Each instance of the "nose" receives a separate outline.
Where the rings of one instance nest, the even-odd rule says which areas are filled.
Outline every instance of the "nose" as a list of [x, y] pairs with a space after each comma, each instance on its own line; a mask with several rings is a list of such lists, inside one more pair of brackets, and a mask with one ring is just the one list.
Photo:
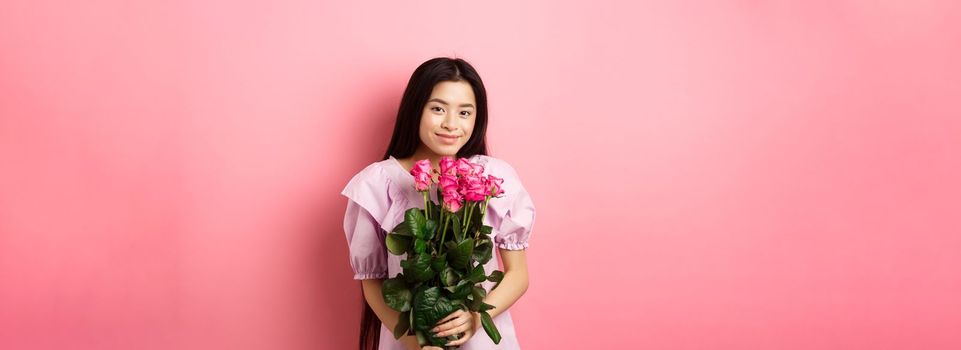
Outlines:
[[452, 131], [456, 129], [453, 125], [455, 125], [454, 121], [456, 117], [449, 112], [448, 112], [443, 119], [442, 124], [441, 122], [441, 127], [447, 130]]

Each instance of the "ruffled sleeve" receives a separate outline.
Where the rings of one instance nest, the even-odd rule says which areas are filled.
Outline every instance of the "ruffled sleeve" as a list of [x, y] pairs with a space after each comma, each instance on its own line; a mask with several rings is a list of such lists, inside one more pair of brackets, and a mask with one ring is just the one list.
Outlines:
[[387, 254], [385, 243], [386, 232], [382, 229], [381, 224], [387, 214], [390, 203], [387, 193], [388, 179], [380, 166], [374, 163], [362, 170], [351, 179], [341, 193], [348, 198], [346, 211], [344, 219], [344, 229], [348, 243], [350, 263], [353, 271], [355, 280], [379, 278], [387, 278], [388, 273]]
[[510, 250], [523, 250], [529, 247], [528, 242], [534, 226], [536, 211], [532, 200], [514, 168], [504, 161], [498, 160], [495, 167], [491, 168], [493, 176], [503, 177], [504, 196], [491, 199], [490, 205], [493, 210], [492, 227], [495, 232], [494, 241], [498, 248]]

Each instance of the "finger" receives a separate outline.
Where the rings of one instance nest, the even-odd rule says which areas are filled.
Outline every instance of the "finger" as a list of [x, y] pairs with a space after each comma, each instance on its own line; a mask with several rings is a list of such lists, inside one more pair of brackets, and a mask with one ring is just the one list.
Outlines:
[[451, 315], [448, 318], [436, 324], [438, 325], [431, 330], [436, 332], [445, 330], [450, 329], [460, 324], [461, 321], [457, 321], [463, 317], [464, 312], [461, 311]]
[[468, 330], [472, 329], [470, 322], [464, 322], [458, 324], [452, 328], [441, 332], [437, 333], [436, 337], [444, 337], [453, 334], [463, 333]]
[[451, 313], [441, 320], [436, 323], [439, 325], [446, 322], [450, 320], [458, 317], [465, 312], [459, 308], [457, 311]]
[[459, 346], [464, 344], [465, 343], [472, 337], [473, 333], [472, 331], [467, 331], [458, 339], [453, 341], [446, 344], [446, 346]]
[[452, 330], [465, 325], [472, 322], [472, 318], [467, 316], [463, 315], [446, 323], [440, 326], [435, 327], [436, 336], [444, 336], [459, 333]]

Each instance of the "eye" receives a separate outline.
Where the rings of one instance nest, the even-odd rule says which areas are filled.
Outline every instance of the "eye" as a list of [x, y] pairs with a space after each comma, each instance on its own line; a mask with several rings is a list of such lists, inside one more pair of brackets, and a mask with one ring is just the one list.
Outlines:
[[461, 116], [468, 117], [472, 114], [471, 113], [470, 111], [463, 111]]
[[432, 106], [430, 110], [434, 111], [438, 111], [442, 110], [442, 108], [437, 106], [434, 106], [433, 108]]

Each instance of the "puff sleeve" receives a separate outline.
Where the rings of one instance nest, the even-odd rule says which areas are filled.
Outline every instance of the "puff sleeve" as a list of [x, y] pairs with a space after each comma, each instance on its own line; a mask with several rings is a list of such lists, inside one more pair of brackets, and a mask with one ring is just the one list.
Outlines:
[[503, 184], [505, 195], [501, 198], [492, 198], [491, 203], [497, 202], [498, 211], [500, 217], [495, 219], [492, 226], [496, 233], [494, 238], [495, 244], [498, 248], [510, 250], [523, 250], [528, 248], [528, 241], [531, 235], [534, 225], [536, 213], [535, 207], [531, 197], [522, 183], [515, 169], [505, 162], [499, 161], [495, 176], [500, 176], [504, 178]]
[[353, 279], [357, 280], [381, 278], [387, 278], [388, 273], [387, 252], [384, 242], [386, 235], [380, 224], [387, 212], [389, 201], [387, 194], [387, 179], [379, 165], [372, 164], [354, 176], [341, 193], [348, 198], [346, 212], [344, 218], [344, 230], [348, 244], [350, 264], [354, 274]]

